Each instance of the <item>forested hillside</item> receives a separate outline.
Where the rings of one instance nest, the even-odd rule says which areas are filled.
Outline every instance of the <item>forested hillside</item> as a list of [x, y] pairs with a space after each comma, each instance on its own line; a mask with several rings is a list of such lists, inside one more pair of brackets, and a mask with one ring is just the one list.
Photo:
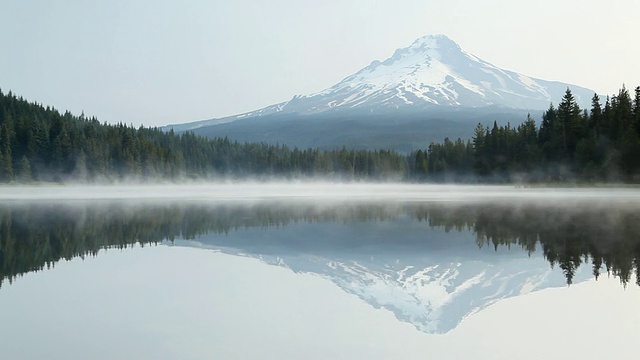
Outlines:
[[[634, 281], [640, 286], [640, 214], [631, 207], [611, 205], [611, 207], [581, 206], [553, 203], [540, 208], [534, 204], [497, 204], [414, 203], [390, 207], [380, 203], [363, 204], [333, 207], [319, 207], [312, 204], [290, 203], [286, 205], [269, 203], [215, 206], [206, 203], [190, 204], [148, 204], [114, 203], [107, 205], [88, 202], [69, 204], [0, 204], [0, 285], [26, 273], [52, 267], [62, 259], [70, 260], [78, 256], [94, 256], [103, 248], [124, 248], [138, 244], [144, 246], [178, 238], [195, 239], [204, 234], [219, 234], [220, 238], [209, 236], [208, 242], [222, 248], [236, 248], [251, 253], [251, 249], [243, 249], [240, 243], [229, 244], [228, 232], [274, 227], [285, 227], [301, 223], [347, 223], [369, 221], [395, 221], [405, 216], [448, 231], [472, 232], [478, 247], [507, 247], [515, 251], [519, 248], [530, 253], [540, 251], [552, 266], [556, 266], [565, 274], [568, 285], [572, 283], [579, 267], [590, 267], [595, 278], [605, 274], [618, 277], [624, 286]], [[294, 239], [300, 245], [291, 248], [322, 252], [326, 248], [372, 246], [365, 242], [336, 245], [344, 239], [338, 238], [319, 242], [304, 238]], [[272, 237], [263, 246], [277, 249], [281, 241], [286, 244], [288, 237]], [[427, 236], [415, 240], [424, 242], [424, 250], [433, 239]], [[402, 248], [403, 244], [394, 238], [388, 241]]]
[[636, 182], [640, 180], [640, 87], [635, 88], [634, 99], [624, 86], [616, 95], [607, 98], [603, 106], [598, 95], [593, 96], [591, 110], [579, 108], [569, 88], [557, 107], [550, 105], [539, 125], [531, 116], [518, 126], [476, 125], [473, 139], [452, 141], [447, 138], [441, 143], [431, 143], [427, 148], [407, 155], [391, 150], [352, 150], [358, 144], [346, 144], [341, 148], [332, 150], [302, 149], [281, 145], [230, 142], [227, 138], [205, 138], [189, 132], [178, 135], [155, 128], [129, 126], [121, 123], [114, 125], [100, 123], [97, 119], [63, 113], [0, 91], [0, 182], [62, 181], [114, 181], [128, 179], [155, 181], [166, 180], [259, 177], [299, 178], [320, 177], [339, 179], [387, 179], [421, 181], [503, 182], [508, 181], [611, 181]]
[[463, 179], [473, 175], [474, 180], [495, 181], [565, 181], [569, 180], [588, 181], [615, 181], [638, 182], [640, 174], [640, 87], [636, 87], [633, 100], [627, 88], [623, 87], [616, 96], [608, 97], [603, 106], [598, 95], [593, 95], [591, 110], [581, 109], [568, 88], [558, 107], [551, 105], [543, 115], [540, 126], [530, 117], [518, 126], [487, 126], [480, 124], [476, 127], [472, 141], [464, 142], [460, 140], [453, 142], [447, 139], [442, 143], [433, 143], [425, 150], [414, 154], [416, 175], [428, 179]]
[[122, 123], [111, 125], [83, 115], [75, 116], [68, 112], [63, 114], [52, 108], [29, 102], [10, 93], [4, 95], [0, 90], [0, 182], [59, 181], [108, 181], [130, 179], [155, 181], [194, 178], [243, 177], [254, 176], [295, 177], [326, 176], [340, 178], [405, 178], [407, 174], [407, 157], [393, 151], [355, 151], [344, 148], [331, 151], [291, 148], [285, 145], [273, 145], [232, 142], [225, 138], [208, 139], [189, 133], [178, 135], [155, 128], [129, 126]]

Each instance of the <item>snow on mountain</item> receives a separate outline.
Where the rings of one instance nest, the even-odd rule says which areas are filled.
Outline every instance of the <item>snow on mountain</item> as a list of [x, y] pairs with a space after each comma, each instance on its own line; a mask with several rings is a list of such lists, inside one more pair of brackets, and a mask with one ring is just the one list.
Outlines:
[[385, 61], [374, 61], [368, 66], [331, 87], [315, 94], [295, 97], [282, 107], [282, 111], [293, 111], [303, 113], [321, 112], [336, 108], [397, 108], [409, 106], [427, 107], [432, 106], [458, 106], [471, 107], [498, 106], [519, 109], [546, 109], [551, 102], [559, 102], [568, 87], [572, 89], [577, 101], [585, 106], [593, 95], [594, 91], [568, 84], [537, 79], [499, 68], [463, 50], [454, 41], [443, 35], [429, 35], [418, 39], [407, 48], [399, 49]]
[[265, 115], [275, 114], [280, 113], [288, 102], [284, 102], [273, 105], [257, 110], [239, 115], [224, 118], [204, 120], [182, 124], [174, 124], [165, 126], [164, 129], [167, 130], [173, 129], [175, 131], [192, 131], [204, 127], [228, 123], [245, 118], [254, 117], [259, 117]]
[[[489, 260], [480, 256], [476, 260], [451, 258], [437, 259], [433, 257], [406, 257], [400, 258], [386, 257], [382, 254], [376, 257], [343, 259], [336, 257], [317, 256], [312, 254], [286, 255], [273, 255], [223, 247], [211, 246], [205, 243], [177, 241], [174, 245], [216, 249], [230, 255], [256, 258], [271, 265], [285, 267], [295, 272], [313, 274], [329, 280], [346, 292], [354, 295], [375, 308], [382, 308], [392, 312], [398, 320], [411, 324], [424, 333], [443, 334], [455, 329], [464, 319], [501, 300], [552, 287], [566, 286], [566, 280], [559, 269], [551, 269], [546, 261], [540, 255], [530, 259], [525, 253], [522, 257]], [[589, 276], [588, 271], [579, 271], [576, 282], [585, 281]]]
[[366, 261], [326, 262], [326, 268], [318, 269], [318, 274], [333, 282], [345, 291], [355, 295], [376, 308], [382, 308], [392, 311], [398, 320], [410, 323], [419, 330], [428, 333], [445, 333], [451, 331], [467, 317], [503, 299], [554, 286], [563, 286], [565, 281], [561, 274], [553, 272], [543, 259], [505, 259], [497, 263], [479, 259], [457, 261], [453, 259], [398, 259], [390, 263]]
[[226, 118], [195, 123], [193, 127], [179, 130], [188, 130], [217, 123], [234, 121], [240, 119], [281, 113], [314, 114], [330, 111], [353, 109], [369, 111], [419, 110], [436, 107], [463, 107], [472, 108], [492, 106], [517, 109], [538, 110], [548, 109], [550, 103], [559, 103], [567, 88], [571, 89], [579, 105], [587, 108], [595, 91], [574, 85], [543, 80], [499, 68], [467, 52], [445, 35], [427, 35], [416, 40], [408, 47], [396, 50], [391, 57], [383, 61], [377, 60], [331, 87], [313, 94], [294, 96], [291, 100], [251, 112]]
[[[429, 229], [417, 222], [383, 223], [364, 222], [343, 224], [318, 223], [314, 224], [298, 223], [279, 228], [245, 229], [220, 236], [214, 234], [206, 235], [192, 241], [175, 241], [173, 245], [214, 249], [230, 255], [251, 257], [272, 265], [285, 267], [295, 272], [311, 274], [322, 277], [374, 307], [391, 311], [399, 321], [408, 322], [425, 333], [445, 333], [454, 329], [467, 317], [501, 300], [550, 287], [566, 286], [566, 280], [560, 269], [552, 269], [540, 253], [529, 254], [521, 250], [502, 250], [498, 253], [492, 248], [478, 249], [471, 233], [448, 233], [442, 229]], [[573, 280], [577, 283], [590, 277], [589, 271], [580, 271]]]
[[[426, 333], [446, 333], [454, 329], [466, 318], [503, 299], [521, 295], [551, 287], [566, 286], [566, 280], [560, 271], [554, 271], [541, 256], [497, 259], [489, 260], [482, 255], [475, 259], [458, 259], [454, 256], [443, 259], [437, 259], [433, 257], [390, 259], [361, 259], [342, 262], [323, 259], [318, 259], [318, 265], [313, 272], [328, 279], [347, 292], [355, 295], [376, 308], [383, 308], [393, 312], [397, 319], [414, 325], [417, 329]], [[581, 272], [578, 277], [579, 281], [586, 280], [586, 272]], [[280, 265], [287, 265], [286, 261], [279, 259]], [[291, 267], [294, 271], [298, 265], [294, 262]]]

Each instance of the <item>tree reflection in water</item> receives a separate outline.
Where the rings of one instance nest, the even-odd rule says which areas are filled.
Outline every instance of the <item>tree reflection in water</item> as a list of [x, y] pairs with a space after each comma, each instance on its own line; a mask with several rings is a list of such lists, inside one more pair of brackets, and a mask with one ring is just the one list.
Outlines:
[[[0, 205], [0, 286], [4, 280], [11, 282], [20, 275], [50, 267], [62, 259], [97, 255], [99, 250], [109, 248], [126, 248], [135, 244], [146, 245], [183, 238], [191, 240], [205, 234], [223, 234], [248, 228], [282, 227], [297, 222], [349, 223], [365, 221], [392, 222], [405, 217], [428, 224], [427, 228], [443, 228], [447, 231], [472, 232], [479, 247], [518, 247], [530, 253], [540, 250], [551, 265], [560, 267], [570, 285], [578, 267], [589, 263], [596, 278], [604, 272], [617, 277], [625, 287], [635, 273], [638, 280], [640, 249], [640, 215], [632, 205], [618, 204], [607, 205], [584, 202], [568, 204], [535, 202], [513, 204], [499, 203], [367, 203], [351, 204], [343, 203], [325, 204], [298, 202], [229, 203], [216, 205], [201, 203], [179, 203], [81, 202], [70, 203], [40, 202], [6, 204]], [[327, 239], [315, 247], [338, 245], [335, 239]], [[426, 237], [414, 240], [413, 245], [430, 240]]]

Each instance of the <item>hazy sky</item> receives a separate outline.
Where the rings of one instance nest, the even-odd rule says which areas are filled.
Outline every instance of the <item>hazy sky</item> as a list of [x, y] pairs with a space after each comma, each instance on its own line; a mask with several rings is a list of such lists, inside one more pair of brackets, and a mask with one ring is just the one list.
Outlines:
[[543, 79], [564, 81], [587, 87], [605, 94], [615, 93], [624, 82], [630, 89], [640, 84], [640, 67], [638, 63], [637, 18], [640, 13], [640, 0], [545, 0], [531, 1], [495, 0], [327, 0], [320, 2], [293, 0], [258, 1], [254, 0], [192, 0], [187, 2], [154, 0], [98, 1], [68, 0], [0, 0], [0, 88], [5, 92], [11, 90], [29, 100], [96, 117], [103, 121], [151, 125], [185, 122], [240, 113], [290, 99], [293, 95], [316, 92], [330, 86], [377, 59], [386, 59], [398, 48], [407, 46], [420, 36], [438, 33], [446, 34], [466, 50], [498, 66]]

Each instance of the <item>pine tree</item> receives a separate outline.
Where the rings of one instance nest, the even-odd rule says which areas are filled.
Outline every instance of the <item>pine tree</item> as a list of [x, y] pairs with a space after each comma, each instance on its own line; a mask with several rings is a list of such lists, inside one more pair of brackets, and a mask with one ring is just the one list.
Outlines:
[[636, 132], [640, 133], [640, 86], [635, 87], [635, 93], [633, 106], [634, 120], [634, 125]]
[[474, 130], [474, 134], [472, 138], [473, 150], [473, 167], [475, 171], [478, 175], [483, 176], [488, 175], [490, 172], [489, 168], [488, 159], [487, 160], [489, 149], [488, 150], [487, 138], [488, 130], [484, 128], [483, 124], [478, 123], [478, 124]]
[[11, 140], [11, 129], [5, 115], [5, 122], [1, 129], [0, 138], [0, 151], [2, 154], [2, 162], [0, 165], [0, 172], [1, 180], [7, 182], [11, 182], [14, 178], [13, 167], [12, 155]]
[[76, 161], [75, 165], [74, 174], [75, 180], [79, 181], [84, 182], [88, 180], [88, 175], [85, 152], [81, 149]]
[[568, 87], [562, 101], [558, 107], [558, 121], [561, 128], [562, 142], [563, 158], [567, 159], [572, 157], [579, 138], [583, 135], [583, 128], [580, 115], [581, 111], [574, 98], [569, 88]]
[[624, 84], [615, 98], [616, 100], [616, 105], [614, 111], [614, 122], [617, 126], [617, 131], [615, 139], [619, 139], [629, 130], [635, 131], [634, 121], [633, 106], [631, 98], [629, 93]]
[[416, 173], [419, 177], [423, 177], [427, 175], [428, 173], [428, 159], [426, 153], [421, 150], [418, 150], [415, 156], [415, 169]]
[[31, 165], [27, 157], [23, 156], [20, 163], [20, 181], [23, 182], [28, 182], [32, 181]]
[[592, 105], [590, 117], [589, 127], [590, 129], [596, 137], [602, 133], [602, 121], [603, 111], [600, 102], [600, 98], [598, 94], [594, 94], [592, 98]]
[[558, 155], [558, 151], [557, 120], [557, 111], [551, 103], [547, 111], [543, 113], [542, 121], [538, 135], [538, 142], [543, 151], [546, 160], [551, 161], [556, 160]]

